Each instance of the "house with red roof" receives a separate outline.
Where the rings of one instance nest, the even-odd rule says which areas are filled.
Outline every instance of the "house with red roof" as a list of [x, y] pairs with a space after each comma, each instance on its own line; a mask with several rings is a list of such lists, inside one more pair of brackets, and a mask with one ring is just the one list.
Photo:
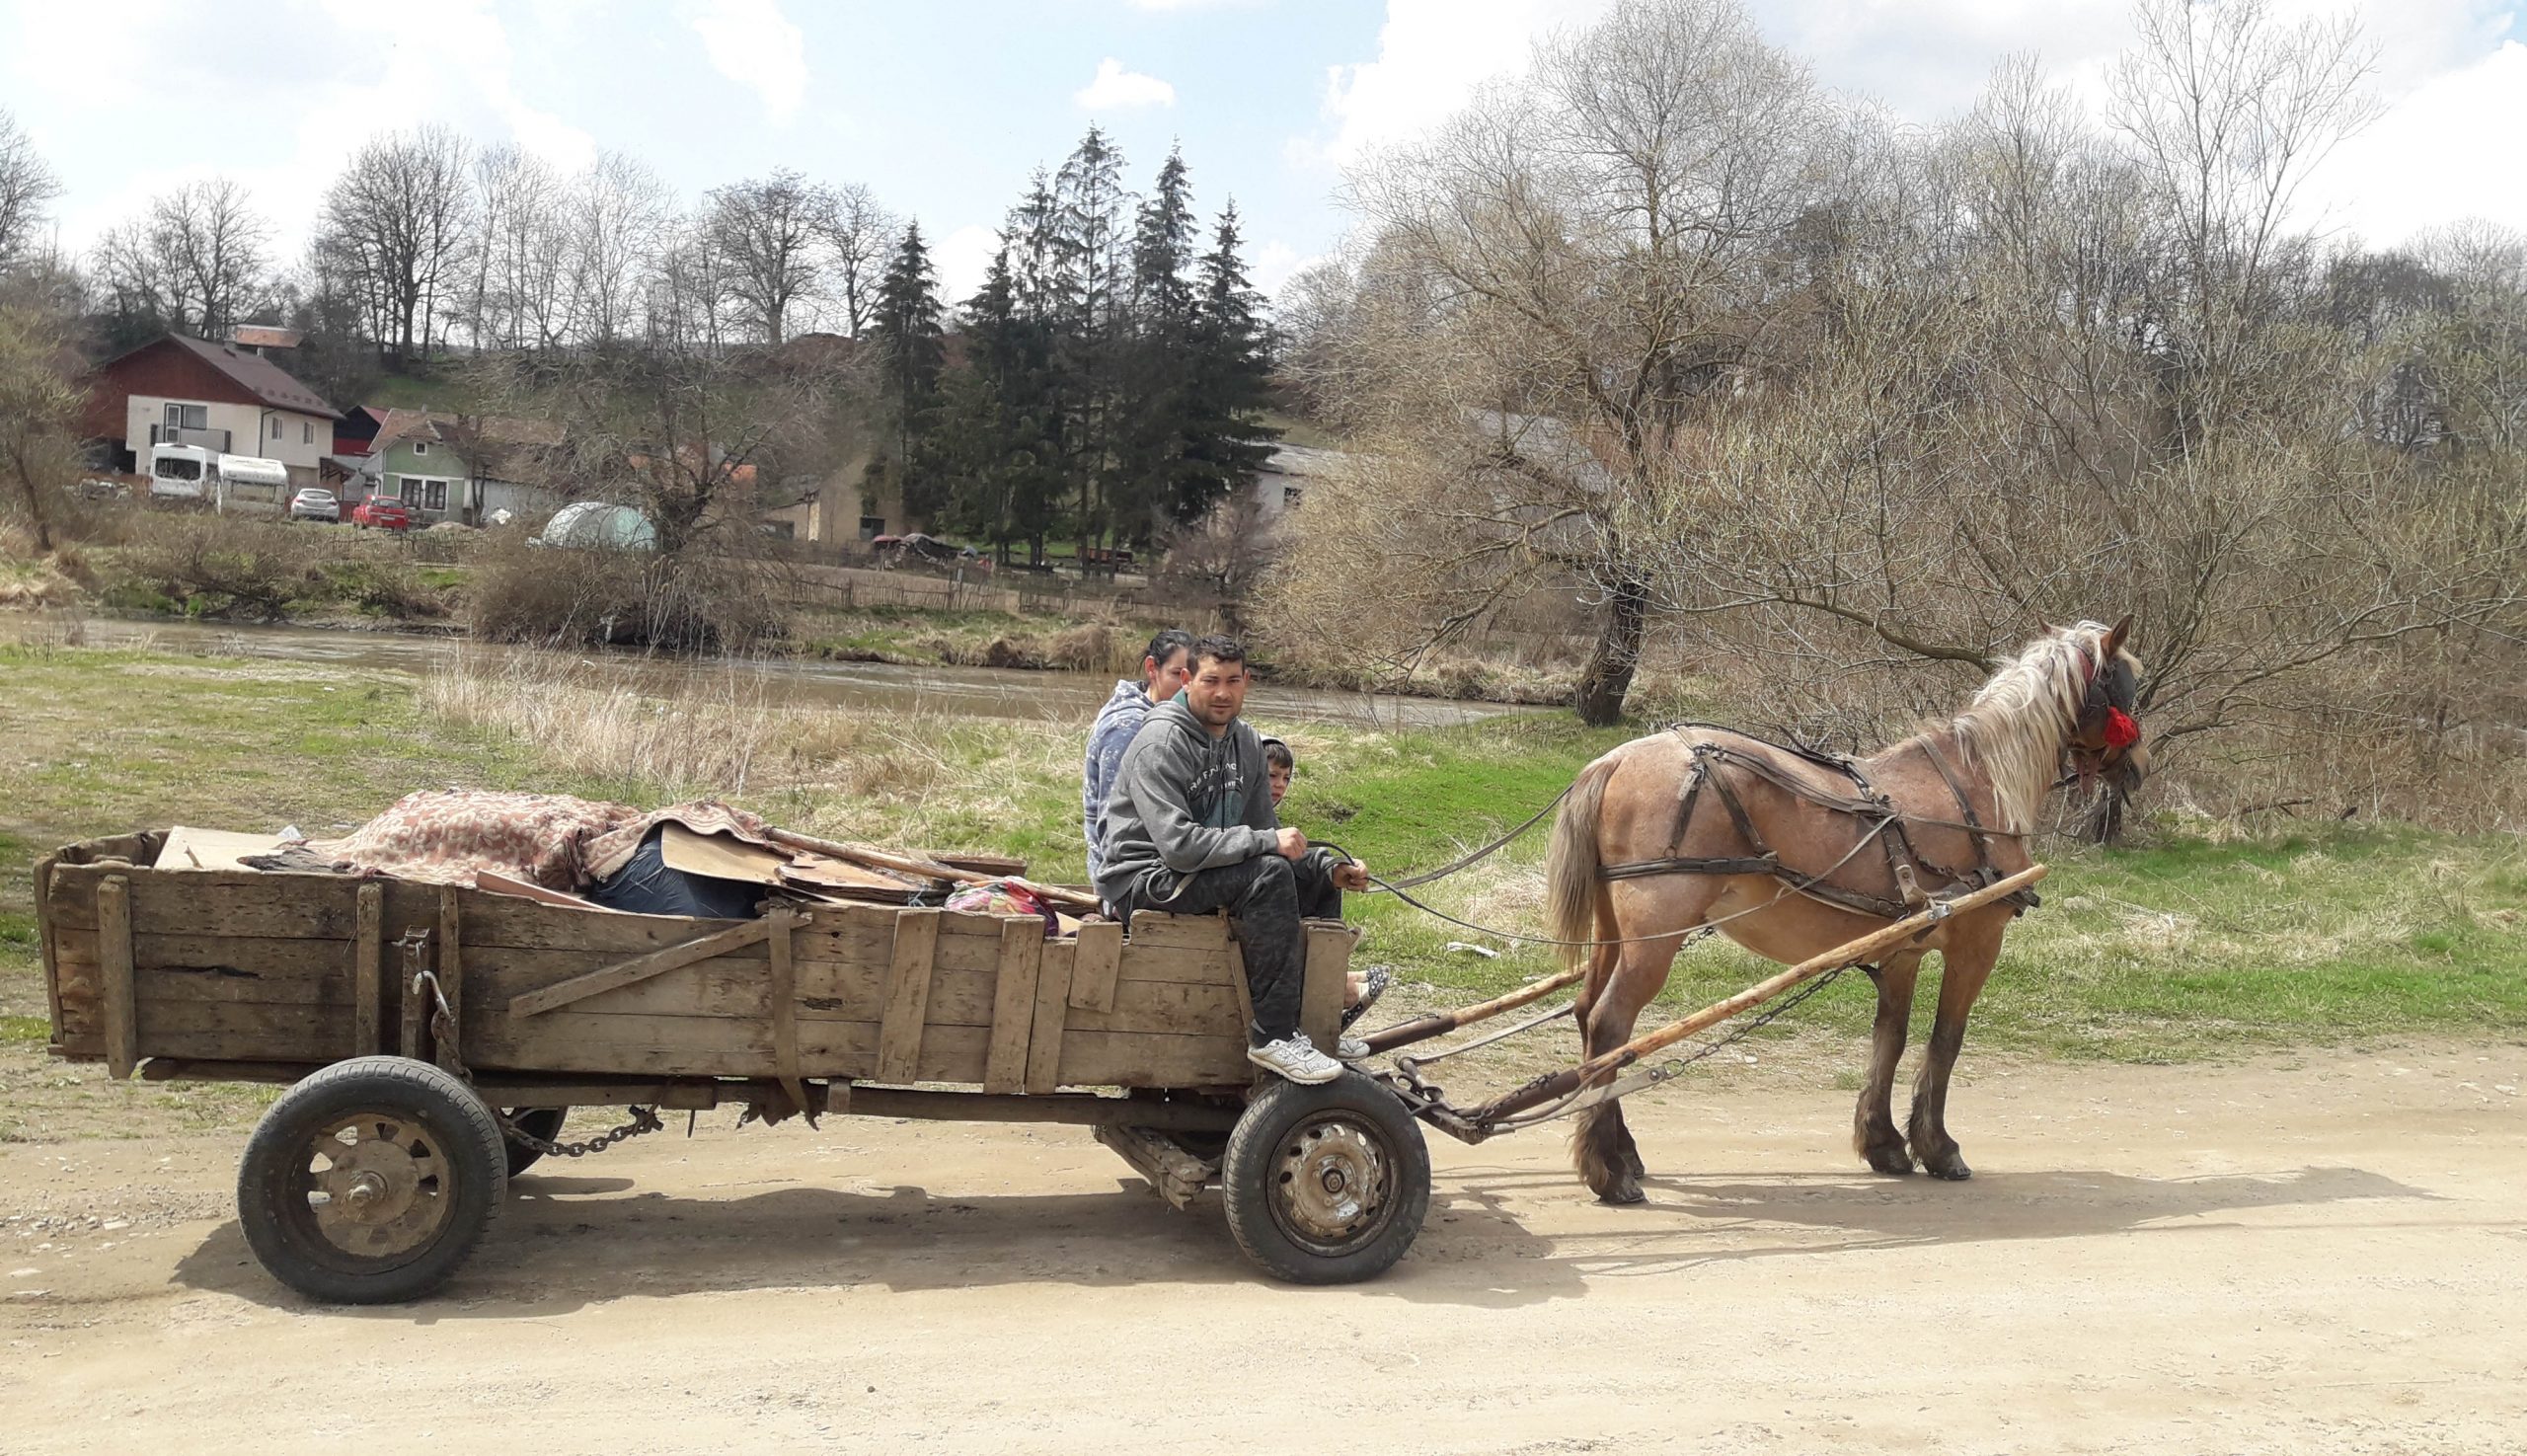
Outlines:
[[339, 413], [302, 383], [251, 348], [170, 334], [100, 364], [88, 377], [87, 435], [114, 450], [117, 469], [144, 469], [151, 445], [162, 443], [194, 445], [220, 453], [273, 459], [287, 467], [292, 486], [317, 485], [321, 461], [333, 450]]

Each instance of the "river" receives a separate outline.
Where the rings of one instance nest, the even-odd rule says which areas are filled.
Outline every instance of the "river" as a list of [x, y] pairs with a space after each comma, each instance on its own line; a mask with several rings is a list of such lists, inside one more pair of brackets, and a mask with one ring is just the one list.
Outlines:
[[[701, 659], [590, 651], [573, 653], [581, 660], [609, 664], [637, 690], [661, 694], [733, 671], [757, 675], [772, 702], [992, 718], [1088, 721], [1114, 688], [1112, 677], [1072, 672], [788, 659]], [[91, 617], [81, 627], [89, 647], [145, 648], [182, 653], [314, 662], [427, 674], [462, 653], [479, 661], [543, 651], [479, 644], [459, 638], [285, 626], [253, 626]], [[1300, 721], [1391, 729], [1452, 726], [1537, 710], [1500, 704], [1283, 687], [1258, 685], [1248, 697], [1247, 717], [1262, 723]]]

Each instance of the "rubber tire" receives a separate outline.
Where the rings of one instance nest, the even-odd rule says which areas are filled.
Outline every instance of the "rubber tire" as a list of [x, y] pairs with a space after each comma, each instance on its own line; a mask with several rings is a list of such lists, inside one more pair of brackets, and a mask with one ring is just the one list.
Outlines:
[[[569, 1113], [569, 1108], [503, 1109], [508, 1118], [523, 1130], [546, 1141], [557, 1141]], [[544, 1155], [541, 1151], [503, 1137], [507, 1177], [513, 1180], [540, 1161]]]
[[[344, 1304], [399, 1303], [421, 1298], [448, 1280], [478, 1245], [506, 1194], [505, 1140], [489, 1108], [466, 1084], [432, 1064], [395, 1056], [366, 1056], [336, 1063], [296, 1083], [271, 1106], [250, 1139], [241, 1162], [238, 1190], [240, 1220], [247, 1244], [259, 1263], [280, 1282], [320, 1302]], [[381, 1111], [421, 1122], [443, 1148], [455, 1187], [450, 1220], [436, 1239], [398, 1266], [360, 1272], [334, 1267], [325, 1258], [332, 1246], [310, 1247], [311, 1236], [292, 1226], [283, 1214], [296, 1160], [305, 1158], [312, 1135], [328, 1120], [359, 1110]]]
[[[1395, 1096], [1361, 1074], [1348, 1070], [1333, 1082], [1313, 1086], [1278, 1080], [1251, 1104], [1231, 1133], [1222, 1169], [1223, 1203], [1231, 1233], [1246, 1256], [1272, 1276], [1293, 1283], [1319, 1285], [1357, 1282], [1379, 1275], [1399, 1261], [1415, 1241], [1426, 1216], [1430, 1192], [1430, 1160], [1420, 1127]], [[1281, 1139], [1307, 1117], [1333, 1110], [1357, 1113], [1379, 1133], [1394, 1173], [1399, 1204], [1385, 1226], [1366, 1242], [1339, 1256], [1326, 1256], [1297, 1244], [1277, 1225], [1268, 1204]]]

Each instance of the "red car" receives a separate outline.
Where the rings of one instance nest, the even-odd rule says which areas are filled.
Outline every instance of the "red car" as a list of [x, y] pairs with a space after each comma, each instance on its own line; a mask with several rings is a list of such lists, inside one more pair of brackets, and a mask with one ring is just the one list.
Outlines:
[[393, 498], [373, 497], [359, 501], [351, 510], [349, 519], [355, 527], [365, 528], [373, 527], [398, 532], [412, 529], [416, 523], [414, 514], [406, 503]]

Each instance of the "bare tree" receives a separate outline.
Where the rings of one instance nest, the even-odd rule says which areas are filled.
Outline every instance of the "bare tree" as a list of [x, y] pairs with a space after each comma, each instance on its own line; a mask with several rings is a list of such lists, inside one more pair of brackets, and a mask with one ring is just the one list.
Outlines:
[[468, 315], [477, 347], [549, 348], [562, 344], [566, 327], [564, 275], [566, 245], [560, 212], [562, 183], [542, 160], [510, 143], [489, 147], [474, 160], [477, 235], [471, 247], [473, 269]]
[[710, 192], [705, 198], [706, 234], [723, 261], [721, 270], [742, 326], [767, 345], [778, 345], [786, 338], [793, 308], [819, 297], [825, 283], [819, 242], [835, 232], [836, 201], [831, 192], [783, 168], [767, 178], [744, 181]]
[[901, 227], [901, 220], [880, 203], [872, 191], [864, 184], [850, 183], [833, 190], [826, 219], [825, 241], [832, 256], [830, 268], [834, 290], [842, 307], [843, 334], [857, 338], [873, 317], [880, 283]]
[[57, 176], [35, 148], [34, 143], [5, 109], [0, 109], [0, 270], [4, 270], [32, 246], [50, 202], [62, 193]]
[[1577, 689], [1578, 710], [1589, 723], [1609, 723], [1623, 710], [1646, 628], [1649, 584], [1614, 507], [1647, 486], [1680, 426], [1740, 376], [1782, 291], [1768, 275], [1773, 245], [1808, 208], [1831, 112], [1801, 66], [1766, 44], [1734, 0], [1626, 0], [1598, 25], [1540, 46], [1531, 81], [1486, 94], [1430, 141], [1386, 154], [1351, 175], [1348, 199], [1371, 236], [1362, 307], [1345, 329], [1348, 421], [1381, 438], [1385, 454], [1416, 457], [1401, 475], [1430, 483], [1413, 516], [1465, 588], [1427, 628], [1431, 642], [1463, 630], [1511, 595], [1551, 577], [1575, 578], [1599, 601], [1600, 633]]
[[619, 153], [603, 153], [574, 182], [567, 205], [573, 335], [582, 343], [607, 345], [632, 336], [638, 323], [637, 312], [651, 267], [669, 220], [667, 188], [647, 167]]
[[427, 364], [433, 326], [443, 300], [451, 306], [463, 298], [465, 252], [471, 242], [472, 192], [468, 176], [470, 146], [452, 129], [432, 124], [373, 138], [358, 150], [327, 194], [319, 227], [328, 245], [358, 277], [371, 314], [375, 336], [402, 368]]
[[90, 270], [127, 336], [167, 331], [214, 339], [268, 304], [272, 280], [266, 252], [270, 232], [268, 223], [254, 211], [245, 189], [225, 178], [185, 184], [152, 199], [142, 215], [109, 230], [90, 253]]
[[68, 314], [50, 306], [32, 289], [14, 286], [0, 290], [0, 488], [6, 488], [8, 502], [28, 517], [39, 553], [53, 550], [52, 501], [78, 472], [79, 418], [84, 392], [70, 380], [65, 368], [75, 361]]

